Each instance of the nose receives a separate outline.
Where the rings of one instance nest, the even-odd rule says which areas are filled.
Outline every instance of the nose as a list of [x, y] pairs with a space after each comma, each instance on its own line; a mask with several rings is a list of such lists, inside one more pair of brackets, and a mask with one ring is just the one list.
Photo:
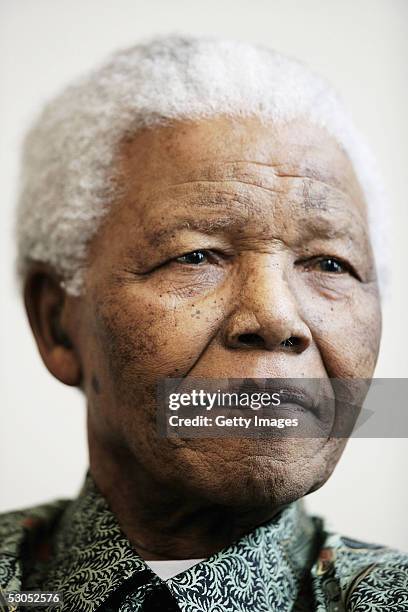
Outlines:
[[263, 265], [254, 267], [244, 277], [242, 283], [238, 283], [236, 306], [226, 322], [224, 333], [224, 341], [229, 348], [238, 349], [256, 349], [289, 351], [295, 353], [303, 353], [311, 343], [311, 331], [299, 314], [297, 299], [282, 269], [278, 266]]

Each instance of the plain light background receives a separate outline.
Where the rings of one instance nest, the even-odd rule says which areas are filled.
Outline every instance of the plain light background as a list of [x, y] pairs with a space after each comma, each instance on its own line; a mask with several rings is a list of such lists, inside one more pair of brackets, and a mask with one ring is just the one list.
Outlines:
[[[0, 93], [1, 251], [1, 381], [0, 512], [57, 498], [76, 496], [87, 466], [84, 400], [78, 392], [55, 381], [45, 369], [36, 350], [14, 282], [12, 224], [21, 136], [42, 103], [71, 79], [101, 61], [109, 52], [155, 34], [173, 32], [219, 35], [263, 43], [301, 59], [330, 79], [342, 94], [358, 126], [377, 155], [388, 192], [391, 224], [391, 280], [388, 299], [384, 306], [383, 342], [376, 377], [407, 377], [407, 256], [408, 98], [408, 0], [152, 0], [0, 0]], [[308, 498], [309, 509], [326, 517], [333, 528], [349, 536], [384, 543], [408, 550], [407, 439], [352, 440], [329, 483]]]

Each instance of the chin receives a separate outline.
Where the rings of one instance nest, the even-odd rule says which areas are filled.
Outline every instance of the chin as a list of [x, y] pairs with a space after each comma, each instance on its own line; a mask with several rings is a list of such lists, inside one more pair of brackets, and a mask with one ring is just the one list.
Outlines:
[[218, 491], [219, 502], [229, 506], [241, 507], [251, 509], [262, 508], [274, 510], [291, 503], [305, 496], [317, 482], [317, 475], [304, 470], [301, 474], [297, 469], [274, 463], [269, 465], [269, 469], [265, 468], [256, 473], [252, 471], [233, 476], [235, 482], [233, 487], [221, 486]]
[[[327, 461], [325, 456], [327, 449], [324, 440], [295, 440], [275, 440], [273, 445], [270, 441], [254, 448], [248, 445], [247, 439], [243, 449], [242, 441], [235, 440], [233, 445], [229, 444], [227, 453], [226, 445], [216, 454], [200, 445], [200, 461], [197, 460], [197, 448], [187, 450], [184, 446], [178, 472], [180, 480], [178, 484], [190, 496], [198, 497], [212, 504], [250, 510], [258, 508], [273, 511], [306, 495], [324, 484], [332, 470], [332, 460]], [[183, 474], [188, 474], [188, 478], [181, 481]], [[240, 454], [234, 457], [233, 448]]]

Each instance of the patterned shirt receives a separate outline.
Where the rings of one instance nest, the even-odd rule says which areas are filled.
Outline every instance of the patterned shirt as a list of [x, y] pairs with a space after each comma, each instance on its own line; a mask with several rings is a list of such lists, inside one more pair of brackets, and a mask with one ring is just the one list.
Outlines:
[[408, 611], [408, 555], [387, 548], [365, 544], [326, 532], [322, 520], [307, 515], [301, 501], [289, 505], [272, 520], [261, 525], [229, 546], [165, 582], [155, 574], [132, 547], [88, 471], [78, 497], [73, 500], [59, 500], [32, 508], [0, 514], [0, 585], [4, 591], [62, 591], [64, 604], [59, 608], [46, 607], [29, 609], [68, 612], [141, 612], [155, 611], [207, 612], [326, 611], [393, 612]]

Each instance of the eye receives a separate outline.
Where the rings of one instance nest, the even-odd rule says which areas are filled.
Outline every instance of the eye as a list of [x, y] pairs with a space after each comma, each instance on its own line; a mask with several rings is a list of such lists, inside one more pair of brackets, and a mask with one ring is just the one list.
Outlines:
[[335, 258], [327, 257], [329, 258], [322, 258], [317, 260], [316, 264], [323, 272], [339, 274], [344, 273], [349, 271], [346, 265], [341, 261]]
[[306, 269], [319, 271], [328, 274], [337, 275], [344, 274], [348, 274], [361, 281], [361, 278], [352, 265], [345, 261], [336, 257], [328, 256], [319, 256], [304, 262]]
[[176, 258], [175, 261], [179, 263], [193, 265], [199, 265], [208, 261], [208, 253], [203, 250], [196, 250], [198, 251], [193, 251], [185, 254]]

